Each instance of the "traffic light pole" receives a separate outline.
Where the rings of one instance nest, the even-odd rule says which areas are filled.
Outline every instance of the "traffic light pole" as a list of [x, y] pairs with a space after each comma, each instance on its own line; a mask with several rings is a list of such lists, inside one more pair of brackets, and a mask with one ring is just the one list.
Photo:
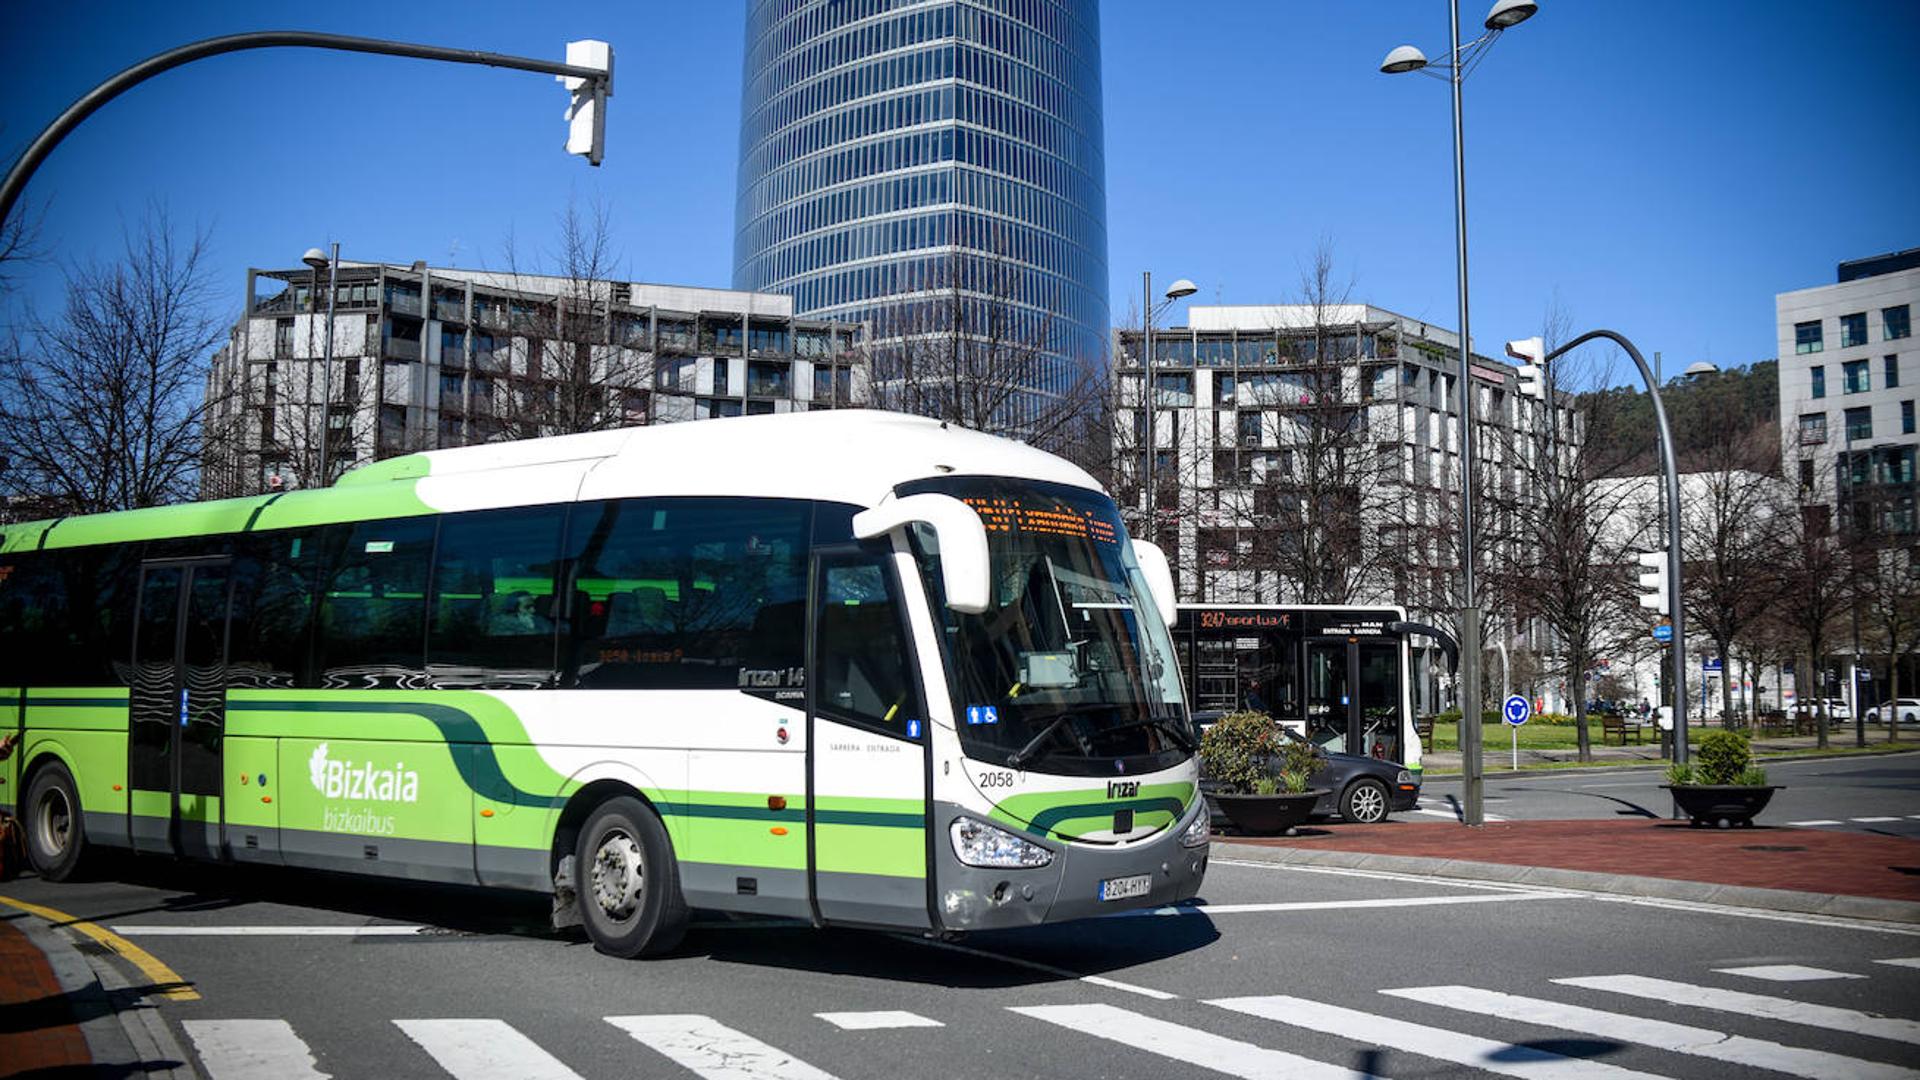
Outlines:
[[[97, 110], [127, 90], [159, 74], [197, 60], [233, 52], [276, 47], [302, 47], [377, 54], [515, 69], [586, 80], [601, 95], [610, 94], [611, 70], [509, 55], [307, 31], [257, 31], [206, 39], [158, 54], [121, 71], [80, 97], [35, 138], [0, 182], [0, 223], [6, 222], [28, 181], [51, 151], [75, 128]], [[597, 154], [590, 159], [598, 165]]]
[[1670, 428], [1660, 395], [1656, 378], [1639, 351], [1627, 338], [1609, 329], [1589, 331], [1547, 354], [1541, 362], [1546, 363], [1592, 340], [1605, 338], [1620, 346], [1633, 360], [1646, 383], [1654, 407], [1666, 483], [1669, 609], [1672, 627], [1672, 673], [1670, 678], [1673, 706], [1674, 762], [1681, 763], [1688, 761], [1687, 708], [1687, 678], [1683, 598], [1680, 502], [1677, 468]]

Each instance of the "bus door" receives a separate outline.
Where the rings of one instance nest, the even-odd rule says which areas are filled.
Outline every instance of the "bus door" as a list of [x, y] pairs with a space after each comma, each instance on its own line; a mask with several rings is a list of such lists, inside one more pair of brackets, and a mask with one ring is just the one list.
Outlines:
[[221, 559], [146, 563], [142, 569], [133, 651], [133, 676], [129, 712], [130, 830], [135, 850], [210, 857], [221, 851], [220, 789], [226, 679], [226, 627], [231, 580], [229, 561]]
[[808, 871], [814, 914], [820, 921], [930, 927], [928, 832], [929, 769], [927, 721], [889, 544], [878, 543], [817, 551], [812, 574], [809, 668], [809, 738]]
[[1401, 733], [1404, 726], [1401, 703], [1400, 670], [1401, 644], [1395, 639], [1356, 638], [1308, 640], [1307, 645], [1307, 712], [1308, 736], [1328, 750], [1397, 761], [1401, 761]]

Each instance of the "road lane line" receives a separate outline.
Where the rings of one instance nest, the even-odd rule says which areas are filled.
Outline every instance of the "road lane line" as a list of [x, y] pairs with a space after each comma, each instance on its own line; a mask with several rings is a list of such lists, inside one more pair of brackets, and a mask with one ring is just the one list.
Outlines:
[[1580, 898], [1576, 894], [1556, 892], [1537, 892], [1416, 897], [1380, 897], [1344, 900], [1198, 905], [1176, 905], [1116, 912], [1102, 917], [1109, 918], [1153, 917], [1330, 910], [1349, 910], [1373, 908], [1393, 908]]
[[1139, 1050], [1247, 1080], [1351, 1080], [1368, 1075], [1278, 1050], [1270, 1049], [1103, 1004], [1010, 1007], [1010, 1011]]
[[1728, 1012], [1920, 1045], [1920, 1021], [1884, 1017], [1862, 1011], [1633, 975], [1615, 975], [1556, 979], [1557, 984], [1617, 993], [1692, 1007]]
[[826, 1021], [844, 1030], [872, 1030], [910, 1028], [943, 1027], [943, 1023], [908, 1011], [884, 1010], [863, 1012], [826, 1012], [813, 1014], [818, 1018]]
[[192, 1041], [211, 1080], [330, 1080], [331, 1074], [319, 1071], [315, 1057], [286, 1021], [274, 1019], [244, 1019], [240, 1020], [182, 1020], [182, 1027]]
[[1480, 1069], [1533, 1080], [1660, 1080], [1652, 1075], [1599, 1062], [1563, 1056], [1534, 1047], [1478, 1037], [1286, 995], [1212, 999], [1207, 1004], [1301, 1028], [1334, 1035], [1375, 1047], [1383, 1046]]
[[1178, 999], [1178, 995], [1151, 988], [1093, 975], [1085, 975], [1072, 970], [1040, 962], [993, 952], [955, 943], [901, 934], [893, 934], [896, 939], [908, 943], [955, 952], [1014, 965], [1059, 977], [1164, 1001]]
[[70, 927], [110, 950], [141, 972], [153, 987], [164, 987], [146, 995], [178, 1001], [197, 1001], [202, 997], [182, 976], [143, 949], [110, 930], [93, 923], [54, 909], [0, 895], [0, 902], [47, 921], [58, 927]]
[[605, 1021], [628, 1032], [635, 1039], [706, 1080], [835, 1080], [832, 1076], [776, 1048], [703, 1015], [607, 1016]]
[[1784, 823], [1787, 825], [1797, 827], [1834, 826], [1843, 824], [1842, 821], [1835, 819], [1817, 819], [1815, 820], [1797, 821]]
[[1880, 964], [1903, 967], [1920, 968], [1920, 957], [1908, 957], [1904, 958], [1885, 959], [1874, 961]]
[[1715, 972], [1775, 982], [1796, 982], [1841, 979], [1857, 979], [1867, 977], [1862, 975], [1800, 965], [1785, 964], [1781, 965], [1762, 965], [1714, 969]]
[[1913, 1080], [1920, 1073], [1899, 1066], [1869, 1061], [1635, 1015], [1615, 1013], [1551, 1001], [1455, 985], [1381, 990], [1383, 994], [1443, 1007], [1653, 1047], [1665, 1051], [1722, 1060], [1736, 1065], [1782, 1072], [1817, 1080], [1840, 1076], [1864, 1080]]
[[[1568, 891], [1514, 883], [1472, 880], [1380, 870], [1288, 863], [1267, 862], [1215, 857], [1210, 859], [1209, 867], [1227, 866], [1254, 869], [1364, 878], [1432, 885], [1469, 890], [1533, 894]], [[1586, 895], [1575, 891], [1569, 891], [1577, 895]]]
[[1896, 816], [1866, 816], [1848, 819], [1857, 823], [1881, 823], [1896, 822], [1902, 819]]
[[581, 1080], [580, 1076], [505, 1021], [494, 1019], [397, 1019], [392, 1022], [457, 1080]]
[[127, 936], [321, 936], [415, 936], [436, 932], [436, 928], [418, 925], [317, 926], [177, 925], [152, 924], [114, 925], [113, 931]]

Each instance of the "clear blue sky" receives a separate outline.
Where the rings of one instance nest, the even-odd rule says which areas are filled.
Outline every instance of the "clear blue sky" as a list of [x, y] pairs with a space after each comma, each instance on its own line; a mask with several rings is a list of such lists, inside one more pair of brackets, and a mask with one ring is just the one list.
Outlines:
[[[218, 285], [238, 309], [247, 266], [295, 265], [305, 247], [338, 239], [347, 257], [498, 266], [509, 229], [525, 244], [541, 241], [572, 191], [611, 202], [626, 274], [636, 280], [729, 285], [742, 11], [732, 0], [558, 6], [485, 3], [270, 5], [97, 2], [0, 7], [0, 148], [8, 158], [77, 94], [128, 63], [182, 42], [248, 28], [306, 28], [558, 57], [567, 38], [605, 37], [618, 51], [605, 166], [595, 170], [562, 153], [564, 92], [546, 76], [290, 49], [213, 59], [164, 75], [105, 108], [57, 150], [28, 191], [48, 207], [44, 238], [58, 260], [111, 253], [120, 219], [159, 199], [180, 220], [213, 226]], [[1467, 84], [1469, 222], [1476, 338], [1482, 351], [1535, 332], [1556, 292], [1577, 326], [1607, 325], [1666, 355], [1668, 372], [1699, 358], [1734, 365], [1774, 355], [1773, 293], [1830, 282], [1838, 260], [1920, 245], [1920, 67], [1912, 62], [1920, 5], [1910, 1], [1543, 0], [1540, 16], [1507, 35]], [[1137, 308], [1140, 270], [1194, 279], [1201, 300], [1256, 304], [1293, 298], [1301, 261], [1324, 234], [1361, 299], [1451, 327], [1455, 322], [1448, 99], [1441, 81], [1375, 73], [1389, 47], [1408, 40], [1436, 56], [1446, 47], [1445, 0], [1215, 0], [1202, 4], [1109, 0], [1103, 10], [1113, 313]], [[57, 267], [30, 271], [20, 295], [45, 305], [58, 300]], [[1465, 23], [1476, 26], [1485, 4], [1465, 0]]]

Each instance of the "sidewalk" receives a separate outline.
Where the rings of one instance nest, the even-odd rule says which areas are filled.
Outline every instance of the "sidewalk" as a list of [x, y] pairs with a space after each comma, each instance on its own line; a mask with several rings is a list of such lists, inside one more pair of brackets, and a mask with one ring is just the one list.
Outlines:
[[[1593, 763], [1616, 765], [1665, 763], [1659, 738], [1643, 743], [1630, 743], [1626, 746], [1593, 744], [1591, 748]], [[1806, 754], [1817, 750], [1817, 735], [1759, 737], [1750, 742], [1755, 757]], [[1511, 758], [1507, 735], [1495, 726], [1484, 730], [1485, 759], [1489, 776], [1508, 771]], [[1920, 732], [1908, 727], [1897, 742], [1888, 742], [1886, 730], [1867, 730], [1867, 744], [1870, 752], [1894, 752], [1920, 749]], [[1422, 753], [1422, 764], [1428, 778], [1460, 773], [1462, 756], [1455, 750]], [[1577, 762], [1577, 749], [1522, 749], [1518, 752], [1521, 766]], [[1829, 746], [1834, 749], [1853, 749], [1855, 733], [1850, 725], [1843, 730], [1836, 728], [1829, 734]], [[1705, 734], [1719, 727], [1690, 726], [1688, 739], [1695, 744]]]
[[79, 1076], [93, 1060], [72, 1008], [47, 957], [10, 918], [0, 922], [0, 1013], [7, 1018], [0, 1028], [0, 1069], [6, 1073], [59, 1075], [65, 1069]]
[[1727, 829], [1693, 828], [1681, 822], [1580, 820], [1493, 823], [1473, 830], [1450, 822], [1394, 822], [1373, 826], [1306, 827], [1290, 838], [1221, 837], [1215, 841], [1215, 855], [1274, 862], [1361, 868], [1920, 924], [1920, 840], [1863, 833], [1766, 827]]

